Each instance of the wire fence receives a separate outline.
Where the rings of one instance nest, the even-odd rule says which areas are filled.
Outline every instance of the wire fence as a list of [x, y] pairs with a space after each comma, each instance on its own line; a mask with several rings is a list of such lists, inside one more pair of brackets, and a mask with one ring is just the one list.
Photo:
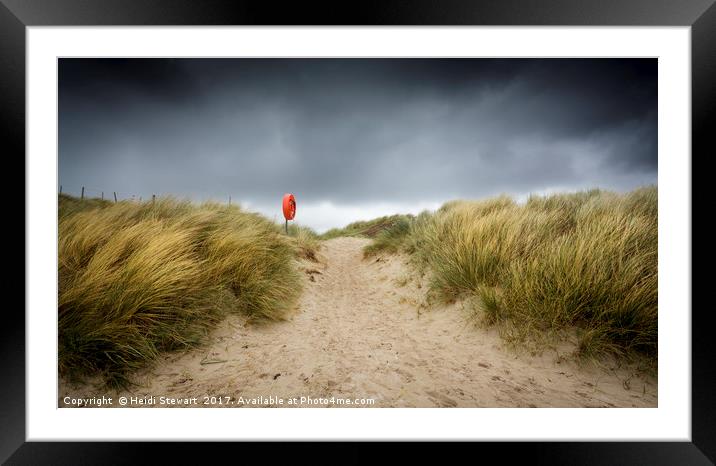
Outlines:
[[[64, 194], [80, 198], [81, 200], [88, 199], [99, 199], [116, 202], [122, 201], [143, 202], [150, 200], [154, 202], [157, 196], [155, 193], [149, 194], [150, 195], [116, 191], [107, 191], [99, 188], [88, 186], [84, 186], [67, 189], [67, 186], [59, 185], [59, 194]], [[230, 206], [232, 203], [232, 197], [229, 194], [227, 202]]]

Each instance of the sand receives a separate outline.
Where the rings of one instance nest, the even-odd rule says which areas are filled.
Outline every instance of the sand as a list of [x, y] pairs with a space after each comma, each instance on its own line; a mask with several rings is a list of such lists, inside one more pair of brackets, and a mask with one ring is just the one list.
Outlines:
[[614, 364], [580, 365], [550, 349], [537, 356], [519, 354], [506, 347], [496, 331], [476, 327], [461, 309], [461, 303], [421, 309], [426, 289], [417, 279], [405, 280], [411, 275], [404, 256], [390, 254], [363, 260], [362, 249], [370, 240], [355, 238], [338, 238], [323, 242], [319, 263], [301, 262], [306, 287], [297, 308], [286, 321], [254, 324], [236, 316], [228, 318], [212, 334], [208, 345], [186, 352], [165, 355], [159, 362], [134, 375], [140, 385], [118, 394], [87, 384], [78, 387], [61, 380], [59, 406], [64, 406], [63, 397], [134, 397], [138, 402], [129, 406], [171, 406], [160, 402], [162, 395], [168, 399], [198, 401], [172, 406], [231, 407], [345, 407], [348, 399], [356, 406], [381, 407], [657, 407], [657, 380], [633, 367]]

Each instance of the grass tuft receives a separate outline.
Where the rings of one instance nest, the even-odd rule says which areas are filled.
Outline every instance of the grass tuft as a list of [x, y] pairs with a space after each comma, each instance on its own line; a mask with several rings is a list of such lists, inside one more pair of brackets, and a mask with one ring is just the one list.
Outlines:
[[397, 217], [388, 225], [374, 236], [374, 241], [364, 249], [364, 257], [370, 257], [382, 252], [389, 253], [397, 253], [400, 249], [411, 229], [411, 224], [415, 220], [411, 217], [406, 216]]
[[633, 351], [656, 357], [658, 312], [657, 231], [658, 196], [656, 186], [649, 186], [624, 194], [593, 190], [569, 194], [530, 197], [524, 204], [517, 204], [506, 196], [480, 201], [454, 201], [447, 203], [435, 212], [425, 212], [407, 222], [381, 233], [367, 249], [366, 253], [403, 251], [410, 254], [412, 262], [420, 272], [428, 271], [431, 277], [430, 291], [446, 301], [477, 296], [485, 323], [505, 325], [505, 337], [514, 342], [544, 340], [544, 335], [560, 335], [566, 328], [575, 327], [581, 331], [577, 354], [591, 358], [608, 353], [620, 355]]
[[393, 227], [396, 223], [406, 219], [412, 218], [412, 216], [396, 214], [396, 215], [380, 217], [372, 220], [354, 222], [343, 228], [333, 228], [320, 235], [320, 239], [326, 240], [338, 237], [355, 237], [374, 238], [379, 235], [384, 231]]
[[256, 319], [281, 319], [300, 294], [300, 280], [294, 260], [299, 253], [299, 242], [285, 236], [279, 227], [259, 215], [242, 211], [239, 207], [208, 203], [197, 205], [169, 198], [159, 198], [154, 202], [91, 203], [61, 194], [59, 201], [58, 271], [59, 275], [59, 369], [61, 374], [70, 377], [102, 374], [109, 385], [126, 385], [128, 372], [156, 358], [159, 352], [192, 346], [201, 342], [215, 323], [229, 313], [240, 313]]
[[289, 237], [291, 237], [295, 242], [299, 257], [314, 262], [319, 262], [318, 253], [321, 245], [320, 238], [312, 229], [294, 224], [289, 226], [288, 231]]

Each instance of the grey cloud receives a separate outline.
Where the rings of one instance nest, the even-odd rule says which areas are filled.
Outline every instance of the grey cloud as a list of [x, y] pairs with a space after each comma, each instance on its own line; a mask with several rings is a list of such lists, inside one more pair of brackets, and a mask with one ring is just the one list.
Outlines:
[[597, 186], [621, 190], [657, 181], [656, 60], [650, 59], [324, 59], [173, 59], [128, 59], [122, 60], [60, 59], [59, 158], [60, 182], [71, 190], [87, 185], [146, 196], [153, 192], [195, 197], [233, 198], [268, 205], [287, 191], [295, 192], [301, 202], [355, 205], [385, 202], [420, 203], [510, 193], [523, 193], [559, 187], [577, 189]]

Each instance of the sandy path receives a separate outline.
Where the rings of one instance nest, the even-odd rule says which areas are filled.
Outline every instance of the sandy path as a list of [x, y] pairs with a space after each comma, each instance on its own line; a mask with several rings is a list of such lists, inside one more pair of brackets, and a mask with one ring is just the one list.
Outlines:
[[[368, 260], [362, 259], [362, 249], [370, 240], [351, 238], [338, 238], [324, 242], [321, 252], [321, 264], [303, 263], [306, 287], [296, 312], [285, 322], [251, 325], [238, 316], [228, 319], [214, 332], [210, 346], [182, 354], [172, 354], [137, 376], [143, 384], [122, 395], [140, 396], [198, 397], [200, 407], [204, 395], [225, 396], [264, 404], [270, 396], [283, 398], [286, 407], [289, 398], [373, 398], [375, 407], [657, 407], [657, 381], [627, 368], [609, 370], [580, 367], [569, 361], [558, 362], [554, 352], [537, 357], [519, 356], [504, 348], [496, 332], [477, 329], [466, 321], [458, 304], [441, 308], [417, 311], [424, 292], [414, 280], [400, 287], [407, 272], [403, 256], [389, 256]], [[108, 393], [86, 387], [73, 387], [60, 383], [60, 407], [64, 396], [97, 396]], [[303, 402], [304, 407], [316, 407]]]

